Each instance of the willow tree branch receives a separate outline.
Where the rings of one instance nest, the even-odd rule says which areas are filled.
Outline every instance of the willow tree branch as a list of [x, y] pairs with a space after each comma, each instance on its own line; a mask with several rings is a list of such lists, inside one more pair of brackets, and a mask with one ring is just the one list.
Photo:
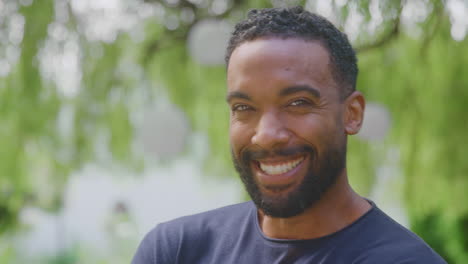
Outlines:
[[372, 43], [365, 44], [356, 48], [355, 49], [357, 53], [360, 53], [383, 47], [389, 43], [399, 35], [400, 31], [400, 21], [399, 16], [394, 22], [391, 30], [385, 35], [376, 41]]
[[[421, 54], [422, 58], [425, 58], [429, 45], [433, 39], [440, 27], [444, 18], [444, 9], [443, 4], [438, 1], [436, 1], [434, 5], [434, 9], [431, 15], [427, 20], [429, 21], [428, 24], [429, 29], [426, 32], [426, 34], [424, 34], [422, 43]], [[432, 26], [431, 24], [432, 21]]]
[[204, 19], [210, 18], [219, 19], [225, 19], [232, 15], [233, 11], [239, 10], [247, 4], [247, 0], [234, 0], [226, 11], [220, 14], [214, 15], [209, 14], [208, 8], [198, 6], [186, 0], [181, 0], [175, 5], [168, 4], [167, 2], [160, 0], [145, 0], [146, 3], [159, 3], [163, 8], [173, 10], [179, 10], [182, 8], [189, 8], [195, 13], [195, 19], [188, 24], [182, 24], [181, 27], [175, 30], [165, 30], [160, 36], [160, 37], [153, 40], [146, 46], [142, 60], [144, 66], [151, 61], [151, 58], [160, 50], [171, 46], [175, 42], [182, 41], [186, 41], [191, 28], [198, 22]]
[[383, 47], [389, 43], [399, 35], [400, 31], [400, 20], [403, 8], [407, 1], [401, 0], [398, 1], [396, 1], [398, 6], [397, 10], [396, 18], [393, 19], [392, 26], [390, 30], [384, 35], [377, 40], [371, 43], [365, 44], [361, 46], [359, 46], [355, 49], [357, 53], [369, 51], [374, 49]]

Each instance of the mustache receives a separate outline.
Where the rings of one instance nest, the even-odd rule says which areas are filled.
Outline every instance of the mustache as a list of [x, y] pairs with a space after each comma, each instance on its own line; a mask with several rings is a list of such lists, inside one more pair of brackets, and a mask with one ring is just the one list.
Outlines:
[[245, 149], [241, 154], [241, 159], [243, 162], [247, 162], [253, 160], [263, 159], [265, 158], [281, 156], [285, 157], [294, 155], [302, 153], [309, 153], [313, 154], [315, 153], [315, 149], [311, 146], [303, 145], [304, 146], [299, 146], [295, 147], [285, 148], [270, 150], [255, 150]]

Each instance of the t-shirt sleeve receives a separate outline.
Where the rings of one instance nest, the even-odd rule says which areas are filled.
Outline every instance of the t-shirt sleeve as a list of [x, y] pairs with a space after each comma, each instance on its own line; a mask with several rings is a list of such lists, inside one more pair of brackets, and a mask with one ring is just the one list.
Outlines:
[[361, 261], [353, 262], [353, 264], [372, 264], [376, 263], [385, 264], [447, 264], [447, 262], [441, 258], [441, 257], [425, 244], [420, 244], [407, 247], [403, 244], [402, 247], [394, 246], [390, 246], [383, 250], [374, 251], [369, 254], [363, 259]]
[[131, 264], [151, 264], [158, 263], [156, 264], [174, 263], [171, 244], [168, 237], [163, 224], [160, 224], [148, 233], [141, 242], [132, 260]]

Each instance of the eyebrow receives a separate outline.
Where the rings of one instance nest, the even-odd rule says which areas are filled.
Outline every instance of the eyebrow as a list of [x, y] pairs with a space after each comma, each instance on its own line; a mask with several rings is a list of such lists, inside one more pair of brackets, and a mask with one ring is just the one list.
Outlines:
[[252, 99], [246, 94], [241, 92], [235, 91], [233, 92], [229, 92], [227, 96], [226, 95], [226, 100], [228, 103], [233, 99], [235, 98], [249, 100], [247, 101], [252, 101]]
[[[281, 96], [285, 96], [301, 92], [306, 92], [317, 98], [321, 98], [320, 92], [316, 89], [308, 85], [297, 85], [295, 86], [287, 87], [280, 91], [279, 95]], [[251, 97], [243, 92], [235, 91], [230, 93], [226, 96], [226, 100], [228, 103], [235, 98], [242, 99], [250, 101], [252, 101]]]
[[282, 96], [290, 95], [295, 93], [302, 92], [306, 92], [317, 98], [320, 98], [321, 96], [319, 90], [308, 85], [298, 85], [294, 86], [288, 87], [280, 91], [279, 95]]

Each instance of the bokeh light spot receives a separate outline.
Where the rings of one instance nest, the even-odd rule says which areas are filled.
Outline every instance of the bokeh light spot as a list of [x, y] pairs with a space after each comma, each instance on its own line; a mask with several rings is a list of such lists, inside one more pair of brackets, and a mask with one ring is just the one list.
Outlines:
[[390, 129], [391, 125], [391, 117], [389, 112], [386, 107], [380, 104], [371, 102], [366, 104], [366, 107], [364, 117], [364, 121], [361, 130], [358, 134], [358, 137], [365, 140], [372, 141], [376, 141], [383, 140], [387, 134]]
[[201, 21], [194, 25], [190, 32], [188, 40], [188, 47], [191, 57], [200, 64], [205, 65], [220, 65], [224, 64], [224, 57], [225, 49], [227, 45], [232, 27], [228, 22], [209, 19]]
[[161, 106], [148, 109], [145, 112], [142, 127], [141, 125], [140, 135], [142, 147], [144, 152], [152, 156], [156, 156], [158, 158], [171, 158], [183, 151], [189, 131], [188, 121], [184, 113], [179, 109], [174, 106], [170, 105], [168, 106]]

